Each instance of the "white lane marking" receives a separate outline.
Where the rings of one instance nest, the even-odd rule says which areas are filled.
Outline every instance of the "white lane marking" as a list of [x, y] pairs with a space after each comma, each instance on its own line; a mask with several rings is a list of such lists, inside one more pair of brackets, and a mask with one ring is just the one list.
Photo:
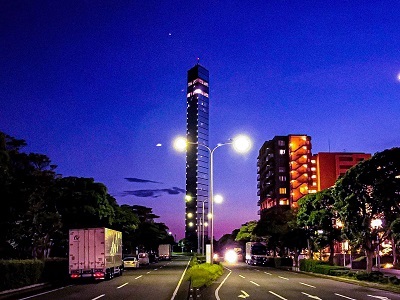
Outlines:
[[171, 300], [174, 300], [177, 293], [182, 282], [184, 276], [187, 270], [190, 263], [190, 260], [189, 260], [184, 271], [182, 275], [174, 292], [171, 298]]
[[241, 298], [245, 298], [249, 297], [249, 293], [248, 295], [245, 291], [241, 290], [242, 295], [241, 293], [238, 297]]
[[342, 297], [346, 299], [352, 300], [356, 300], [356, 299], [345, 296], [337, 293], [334, 294], [340, 297]]
[[268, 292], [279, 298], [283, 300], [287, 300], [287, 299], [271, 291]]
[[289, 279], [281, 276], [277, 276], [280, 278], [285, 280], [289, 280]]
[[24, 298], [20, 298], [19, 300], [23, 300], [32, 298], [46, 294], [54, 292], [58, 290], [64, 289], [65, 288], [73, 286], [74, 285], [67, 285], [69, 286], [59, 288], [52, 290], [44, 292], [30, 296]]
[[223, 267], [229, 271], [231, 271], [231, 269], [230, 269], [225, 266]]
[[254, 269], [259, 272], [261, 270], [258, 269]]
[[157, 268], [153, 270], [155, 271], [159, 270], [157, 269]]
[[244, 278], [246, 277], [242, 275], [238, 275], [240, 276], [239, 277]]
[[316, 287], [302, 282], [298, 282], [301, 284], [309, 287], [316, 288]]
[[390, 299], [384, 296], [379, 296], [371, 295], [367, 295], [367, 296], [379, 299], [384, 300], [390, 300]]
[[96, 300], [105, 296], [105, 294], [103, 294], [99, 296], [92, 299], [92, 300]]
[[261, 286], [259, 284], [253, 281], [249, 281], [252, 283], [257, 286]]
[[265, 272], [264, 273], [268, 275], [273, 275], [271, 273]]
[[322, 299], [316, 296], [308, 294], [304, 292], [300, 292], [303, 294], [309, 297], [310, 298], [318, 300], [322, 300]]
[[129, 282], [125, 283], [117, 287], [117, 289], [119, 289], [123, 287], [128, 284], [128, 283]]
[[215, 291], [215, 296], [217, 300], [220, 300], [219, 293], [218, 295], [219, 291], [219, 290], [225, 282], [230, 275], [231, 275], [232, 271], [230, 269], [228, 274], [218, 287]]
[[142, 277], [144, 275], [141, 275], [137, 277], [134, 279], [138, 279]]
[[149, 271], [145, 274], [147, 274], [151, 273], [151, 271]]

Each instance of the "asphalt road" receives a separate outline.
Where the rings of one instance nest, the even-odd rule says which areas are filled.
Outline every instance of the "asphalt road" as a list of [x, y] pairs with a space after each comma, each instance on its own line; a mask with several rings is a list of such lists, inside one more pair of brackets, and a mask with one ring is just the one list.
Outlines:
[[203, 291], [202, 299], [215, 299], [219, 300], [246, 299], [252, 300], [256, 299], [295, 300], [312, 300], [310, 299], [333, 300], [391, 300], [400, 299], [400, 295], [395, 293], [384, 291], [318, 277], [311, 276], [306, 274], [270, 268], [254, 266], [249, 266], [241, 262], [240, 264], [232, 266], [226, 265], [227, 268], [223, 276], [214, 284], [212, 289], [207, 289]]
[[123, 275], [108, 281], [74, 283], [68, 286], [41, 291], [33, 292], [28, 295], [11, 296], [10, 299], [48, 300], [63, 299], [95, 300], [99, 299], [103, 300], [112, 299], [124, 300], [141, 299], [145, 300], [149, 299], [162, 300], [186, 300], [188, 295], [189, 282], [181, 280], [190, 258], [188, 257], [179, 257], [169, 261], [164, 261], [142, 267], [138, 269], [126, 270]]

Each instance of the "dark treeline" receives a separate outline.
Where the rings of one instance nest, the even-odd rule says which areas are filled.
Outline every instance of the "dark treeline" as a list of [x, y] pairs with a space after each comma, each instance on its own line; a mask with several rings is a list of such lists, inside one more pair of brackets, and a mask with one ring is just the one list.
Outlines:
[[154, 222], [159, 216], [153, 214], [151, 208], [135, 205], [118, 205], [115, 198], [108, 194], [105, 184], [95, 182], [93, 178], [64, 177], [56, 172], [56, 167], [46, 155], [34, 153], [24, 153], [23, 148], [28, 144], [23, 140], [14, 138], [0, 131], [0, 197], [2, 206], [0, 212], [0, 259], [25, 258], [66, 257], [68, 250], [68, 230], [75, 228], [106, 227], [123, 231], [124, 252], [129, 253], [133, 252], [137, 247], [149, 250], [155, 249], [159, 243], [172, 243], [173, 239], [168, 233], [168, 228], [165, 224]]

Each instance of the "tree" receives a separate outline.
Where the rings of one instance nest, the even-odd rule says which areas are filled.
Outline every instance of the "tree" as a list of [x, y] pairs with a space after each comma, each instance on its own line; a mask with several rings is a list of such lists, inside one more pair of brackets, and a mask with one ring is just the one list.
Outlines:
[[254, 230], [254, 234], [263, 240], [267, 241], [267, 245], [269, 249], [273, 251], [275, 257], [279, 252], [280, 256], [284, 256], [288, 245], [285, 244], [286, 239], [286, 235], [290, 233], [295, 226], [295, 211], [286, 208], [276, 207], [268, 210], [264, 217], [258, 222], [256, 227]]
[[[400, 182], [399, 178], [400, 170], [400, 148], [392, 148], [375, 154], [371, 159], [361, 162], [347, 171], [345, 175], [336, 182], [334, 189], [335, 202], [334, 207], [338, 211], [339, 217], [344, 225], [344, 232], [349, 239], [364, 250], [367, 257], [367, 271], [372, 272], [373, 256], [374, 252], [378, 245], [391, 234], [391, 224], [398, 218], [400, 211]], [[379, 219], [383, 221], [381, 228], [371, 228], [371, 221], [375, 219]]]
[[255, 241], [257, 240], [257, 236], [254, 234], [254, 230], [257, 225], [257, 221], [255, 219], [254, 221], [250, 221], [243, 224], [242, 225], [237, 234], [235, 240], [238, 241], [248, 242], [251, 241]]
[[78, 228], [103, 227], [112, 227], [115, 216], [115, 211], [114, 209], [117, 205], [114, 198], [108, 194], [106, 186], [101, 183], [96, 183], [93, 178], [65, 177], [58, 179], [56, 184], [57, 196], [57, 211], [61, 214], [64, 231], [66, 232], [70, 229]]
[[56, 177], [55, 171], [56, 166], [51, 164], [50, 159], [45, 155], [33, 153], [27, 154], [20, 151], [27, 143], [23, 140], [19, 140], [0, 132], [0, 194], [3, 201], [0, 216], [0, 223], [2, 230], [0, 237], [0, 254], [2, 258], [18, 257], [23, 258], [29, 257], [40, 258], [48, 255], [52, 245], [52, 236], [58, 232], [61, 226], [60, 217], [56, 210], [51, 193]]
[[341, 229], [335, 226], [336, 213], [333, 207], [335, 200], [332, 194], [332, 189], [326, 189], [314, 194], [309, 194], [298, 201], [299, 207], [297, 217], [297, 222], [301, 227], [310, 229], [315, 232], [317, 231], [316, 239], [314, 240], [319, 248], [322, 249], [329, 245], [330, 252], [329, 261], [333, 266], [334, 252], [335, 241], [342, 241], [341, 233]]

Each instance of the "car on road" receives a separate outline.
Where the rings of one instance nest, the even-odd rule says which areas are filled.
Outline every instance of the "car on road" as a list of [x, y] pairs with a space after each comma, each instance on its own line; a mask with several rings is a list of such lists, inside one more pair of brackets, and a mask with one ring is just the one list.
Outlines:
[[150, 261], [149, 262], [149, 257], [148, 253], [141, 252], [143, 253], [139, 253], [138, 256], [139, 264], [142, 265], [149, 265]]
[[124, 269], [133, 268], [139, 268], [140, 264], [137, 258], [135, 257], [125, 257], [123, 260]]

